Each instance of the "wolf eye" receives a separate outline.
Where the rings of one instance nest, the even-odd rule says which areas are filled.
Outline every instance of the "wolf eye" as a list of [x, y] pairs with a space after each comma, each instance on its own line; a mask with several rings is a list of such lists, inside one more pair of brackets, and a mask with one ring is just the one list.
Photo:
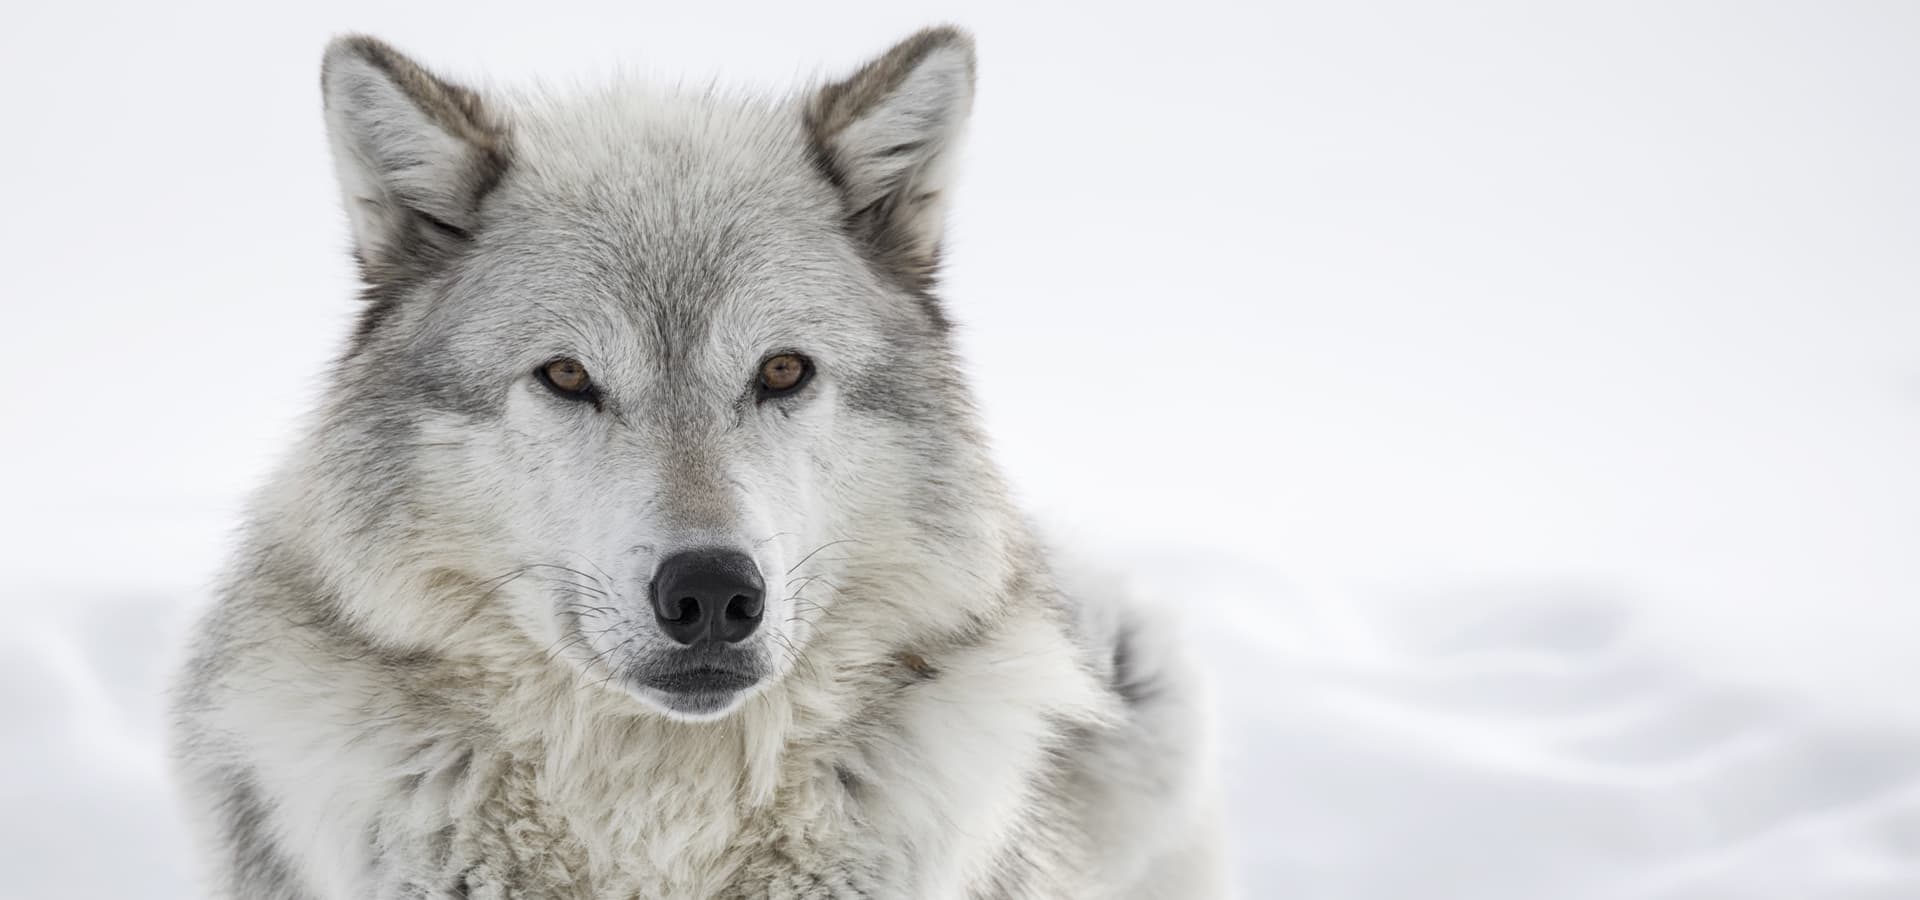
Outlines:
[[812, 367], [810, 360], [797, 354], [780, 354], [768, 358], [761, 364], [757, 383], [761, 397], [777, 397], [793, 393], [811, 379]]
[[593, 394], [592, 381], [585, 367], [577, 361], [569, 358], [561, 358], [546, 363], [538, 371], [539, 379], [555, 392], [570, 399], [591, 399]]

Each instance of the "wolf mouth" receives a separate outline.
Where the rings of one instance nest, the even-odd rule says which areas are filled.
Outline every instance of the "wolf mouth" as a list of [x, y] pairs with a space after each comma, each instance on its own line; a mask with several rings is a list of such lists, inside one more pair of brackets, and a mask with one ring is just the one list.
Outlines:
[[701, 696], [730, 695], [754, 686], [761, 679], [758, 675], [747, 671], [711, 666], [701, 666], [682, 670], [644, 673], [637, 679], [645, 686], [668, 694], [688, 696]]

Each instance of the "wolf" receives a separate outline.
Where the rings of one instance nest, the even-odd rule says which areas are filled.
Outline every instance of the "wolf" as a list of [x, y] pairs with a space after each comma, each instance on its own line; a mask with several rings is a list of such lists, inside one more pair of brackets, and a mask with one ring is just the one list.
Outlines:
[[946, 26], [917, 33], [846, 77], [778, 98], [616, 83], [584, 90], [476, 90], [447, 80], [369, 36], [336, 38], [321, 67], [325, 117], [365, 301], [302, 440], [255, 498], [213, 607], [198, 627], [174, 695], [173, 760], [214, 896], [252, 900], [379, 898], [777, 898], [783, 900], [1210, 898], [1225, 892], [1203, 688], [1174, 633], [1177, 618], [1137, 598], [1118, 577], [1068, 557], [1018, 511], [988, 453], [936, 288], [946, 200], [975, 86], [975, 51], [967, 34]]

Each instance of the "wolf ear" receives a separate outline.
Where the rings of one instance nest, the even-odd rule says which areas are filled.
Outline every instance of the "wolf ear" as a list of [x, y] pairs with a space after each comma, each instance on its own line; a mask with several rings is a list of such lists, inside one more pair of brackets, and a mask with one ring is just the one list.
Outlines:
[[359, 259], [368, 280], [377, 282], [434, 259], [475, 230], [479, 202], [504, 174], [509, 161], [507, 129], [488, 111], [477, 93], [436, 77], [385, 43], [366, 36], [343, 36], [329, 43], [323, 64], [322, 84], [329, 137]]
[[952, 27], [936, 27], [914, 34], [845, 80], [825, 86], [814, 94], [806, 109], [806, 124], [816, 155], [826, 175], [842, 191], [852, 232], [871, 246], [877, 258], [915, 289], [929, 286], [936, 271], [943, 228], [944, 197], [957, 144], [971, 107], [975, 76], [975, 56], [970, 36]]

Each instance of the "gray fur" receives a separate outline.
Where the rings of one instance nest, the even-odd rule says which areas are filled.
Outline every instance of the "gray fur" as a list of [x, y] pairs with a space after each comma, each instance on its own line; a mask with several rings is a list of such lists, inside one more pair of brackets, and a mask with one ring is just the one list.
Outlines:
[[[335, 41], [323, 74], [329, 125], [370, 304], [306, 436], [255, 502], [245, 536], [177, 690], [176, 760], [217, 896], [235, 898], [1207, 898], [1222, 892], [1200, 691], [1164, 624], [1117, 585], [1047, 549], [1012, 506], [985, 449], [933, 288], [946, 187], [975, 82], [971, 40], [944, 27], [916, 35], [847, 79], [786, 100], [664, 93], [621, 84], [575, 96], [475, 92], [443, 80], [369, 37]], [[694, 546], [746, 552], [770, 586], [763, 626], [736, 649], [758, 684], [697, 706], [639, 680], [688, 658], [657, 629], [646, 596], [658, 561]], [[812, 359], [814, 378], [790, 397], [761, 397], [752, 386], [760, 360], [789, 352]], [[555, 395], [534, 372], [560, 357], [579, 360], [593, 375], [591, 403]]]

